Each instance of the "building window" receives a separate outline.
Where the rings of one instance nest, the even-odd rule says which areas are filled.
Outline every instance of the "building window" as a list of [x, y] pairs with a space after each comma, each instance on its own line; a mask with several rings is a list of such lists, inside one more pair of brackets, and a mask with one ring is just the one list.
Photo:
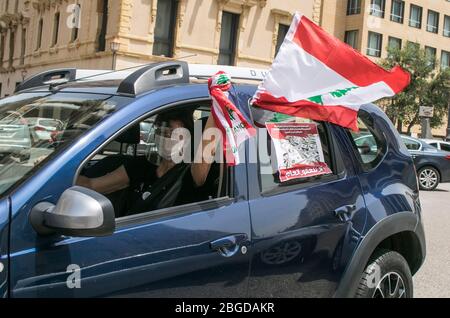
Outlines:
[[15, 32], [11, 31], [10, 33], [9, 44], [9, 67], [12, 67], [13, 65], [14, 60], [15, 46]]
[[8, 12], [9, 6], [9, 0], [6, 0], [5, 3], [5, 12]]
[[422, 7], [421, 7], [411, 4], [410, 11], [410, 15], [409, 26], [416, 28], [421, 28], [422, 18]]
[[428, 10], [427, 27], [427, 31], [430, 32], [434, 33], [438, 33], [439, 17], [439, 13], [432, 10]]
[[24, 27], [22, 30], [21, 39], [21, 52], [20, 61], [20, 65], [23, 65], [25, 61], [26, 45], [26, 37], [27, 31]]
[[105, 51], [106, 49], [106, 36], [108, 24], [108, 0], [102, 0], [99, 4], [99, 23], [100, 29], [99, 33], [98, 40], [97, 50], [101, 52]]
[[4, 66], [3, 65], [4, 56], [5, 52], [6, 40], [6, 33], [3, 33], [3, 31], [0, 35], [0, 67]]
[[405, 2], [403, 1], [398, 0], [394, 0], [392, 1], [391, 12], [391, 21], [399, 23], [403, 23], [404, 18], [404, 14]]
[[77, 40], [78, 39], [80, 22], [81, 16], [81, 6], [80, 4], [76, 4], [72, 13], [73, 14], [73, 18], [71, 28], [72, 28], [71, 35], [71, 42], [73, 42]]
[[234, 65], [235, 61], [236, 46], [238, 35], [238, 31], [240, 15], [231, 13], [224, 11], [222, 15], [222, 28], [221, 30], [220, 45], [218, 63], [220, 65]]
[[384, 18], [385, 6], [385, 0], [371, 0], [370, 13], [371, 15], [379, 17]]
[[56, 45], [58, 41], [59, 31], [60, 18], [60, 14], [58, 11], [54, 16], [54, 23], [53, 30], [52, 45], [50, 46], [54, 46]]
[[402, 40], [399, 38], [389, 36], [388, 41], [388, 47], [389, 49], [393, 49], [400, 50], [402, 46]]
[[278, 29], [278, 31], [275, 55], [277, 55], [280, 48], [283, 43], [286, 36], [289, 30], [290, 26], [282, 24], [279, 24]]
[[42, 17], [39, 21], [38, 26], [37, 40], [36, 45], [36, 50], [40, 49], [42, 44], [42, 40], [43, 26], [43, 20]]
[[367, 55], [375, 57], [379, 57], [381, 56], [382, 42], [382, 34], [377, 33], [373, 32], [369, 32], [368, 42]]
[[18, 13], [19, 4], [19, 0], [15, 0], [15, 8], [14, 12], [17, 13]]
[[158, 0], [157, 7], [157, 15], [154, 35], [153, 54], [154, 55], [164, 56], [169, 57], [173, 57], [175, 27], [176, 23], [177, 9], [177, 1], [173, 0]]
[[443, 35], [446, 37], [450, 37], [450, 16], [445, 15], [444, 20], [444, 26]]
[[436, 48], [431, 47], [427, 46], [425, 46], [425, 50], [426, 56], [428, 60], [428, 65], [432, 67], [433, 69], [435, 68], [436, 60], [436, 55], [437, 51]]
[[441, 70], [446, 70], [444, 69], [450, 68], [450, 52], [446, 51], [443, 50], [441, 54]]
[[358, 49], [358, 30], [351, 30], [345, 32], [345, 36], [344, 41], [350, 46], [355, 49]]
[[360, 14], [361, 10], [361, 1], [359, 0], [348, 0], [347, 5], [347, 15], [351, 15]]

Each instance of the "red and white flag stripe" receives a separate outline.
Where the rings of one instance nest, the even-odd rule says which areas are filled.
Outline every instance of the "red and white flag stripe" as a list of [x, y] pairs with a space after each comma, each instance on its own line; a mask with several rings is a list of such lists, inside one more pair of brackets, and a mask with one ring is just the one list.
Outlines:
[[294, 17], [293, 22], [265, 80], [259, 87], [253, 99], [253, 105], [268, 110], [294, 116], [310, 118], [314, 120], [327, 121], [346, 127], [357, 130], [357, 112], [362, 104], [369, 103], [384, 97], [390, 97], [402, 91], [410, 82], [410, 74], [399, 67], [395, 67], [390, 71], [385, 70], [354, 49], [329, 34], [307, 18], [298, 13]]

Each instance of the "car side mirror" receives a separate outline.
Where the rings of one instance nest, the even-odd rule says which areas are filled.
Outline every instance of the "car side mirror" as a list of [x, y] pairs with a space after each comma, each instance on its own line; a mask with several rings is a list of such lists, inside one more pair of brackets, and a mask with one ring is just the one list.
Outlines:
[[79, 186], [75, 186], [64, 191], [56, 205], [46, 202], [42, 202], [38, 204], [31, 210], [30, 217], [30, 222], [35, 231], [40, 235], [47, 235], [58, 234], [79, 237], [88, 237], [105, 236], [113, 234], [115, 230], [115, 215], [113, 206], [110, 200], [104, 196], [92, 190]]

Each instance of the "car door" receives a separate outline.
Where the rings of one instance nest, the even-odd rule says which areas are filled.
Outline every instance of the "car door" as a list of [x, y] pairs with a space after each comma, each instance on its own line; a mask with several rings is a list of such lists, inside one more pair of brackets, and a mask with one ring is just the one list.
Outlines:
[[[238, 239], [240, 244], [245, 244], [250, 234], [248, 206], [245, 201], [236, 202], [232, 199], [224, 198], [206, 203], [187, 206], [161, 212], [161, 216], [147, 216], [118, 222], [116, 232], [109, 237], [93, 238], [59, 237], [47, 238], [35, 237], [36, 248], [12, 253], [12, 297], [93, 297], [97, 296], [156, 297], [244, 297], [246, 292], [249, 258], [238, 250], [229, 256], [213, 248], [213, 243], [224, 249]], [[23, 235], [34, 236], [33, 230], [25, 224], [21, 225], [25, 227]]]
[[[360, 234], [364, 227], [366, 215], [366, 210], [358, 178], [354, 173], [351, 163], [345, 152], [341, 151], [342, 145], [334, 136], [332, 127], [329, 132], [329, 146], [333, 155], [332, 164], [333, 174], [287, 186], [281, 184], [271, 185], [261, 168], [255, 165], [251, 168], [254, 182], [251, 187], [259, 189], [250, 200], [250, 210], [252, 222], [252, 252], [251, 277], [249, 287], [249, 295], [253, 297], [331, 297], [336, 290], [343, 272], [360, 238]], [[324, 143], [321, 147], [328, 147]]]
[[92, 297], [96, 296], [127, 297], [240, 297], [246, 296], [250, 258], [243, 246], [248, 245], [251, 235], [250, 218], [247, 197], [247, 173], [245, 165], [240, 165], [230, 170], [230, 191], [228, 196], [197, 203], [150, 212], [117, 220], [115, 233], [106, 237], [94, 237], [84, 238], [55, 235], [46, 237], [37, 235], [29, 223], [28, 216], [31, 210], [38, 202], [45, 201], [56, 202], [62, 190], [71, 186], [76, 172], [84, 160], [105, 141], [105, 136], [111, 136], [124, 126], [132, 125], [131, 121], [163, 105], [167, 108], [173, 104], [180, 108], [179, 96], [183, 96], [188, 103], [191, 99], [208, 100], [206, 87], [173, 87], [127, 106], [110, 117], [103, 124], [89, 132], [85, 137], [47, 165], [35, 178], [22, 186], [11, 196], [13, 219], [11, 230], [11, 291], [13, 297]]
[[[301, 180], [288, 186], [273, 183], [273, 176], [266, 173], [272, 169], [271, 162], [262, 163], [261, 156], [265, 153], [271, 153], [266, 128], [259, 129], [257, 144], [250, 144], [249, 155], [254, 151], [258, 154], [257, 164], [249, 157], [249, 185], [250, 211], [252, 223], [251, 274], [249, 285], [249, 297], [329, 297], [333, 296], [345, 268], [361, 236], [366, 220], [366, 210], [359, 181], [354, 169], [350, 153], [346, 147], [344, 137], [336, 126], [321, 123], [322, 129], [321, 137], [322, 147], [329, 155], [327, 160], [333, 174], [309, 180]], [[249, 106], [255, 87], [242, 85], [237, 88], [239, 101], [243, 105]]]

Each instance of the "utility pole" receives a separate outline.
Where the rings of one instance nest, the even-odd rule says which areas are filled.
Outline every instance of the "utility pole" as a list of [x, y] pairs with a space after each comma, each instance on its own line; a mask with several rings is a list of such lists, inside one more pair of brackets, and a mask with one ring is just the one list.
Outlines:
[[117, 52], [119, 51], [120, 47], [120, 43], [118, 42], [112, 41], [110, 45], [112, 46], [110, 48], [112, 52], [112, 70], [116, 70], [116, 66]]
[[[446, 141], [450, 141], [450, 93], [448, 96], [449, 100], [448, 101], [448, 112], [447, 119], [448, 123], [447, 128], [447, 132]], [[447, 80], [446, 83], [447, 90], [450, 90], [450, 80]]]
[[428, 139], [432, 139], [433, 137], [431, 131], [431, 126], [430, 121], [434, 114], [434, 107], [420, 106], [419, 116], [421, 121], [421, 138]]
[[450, 98], [449, 96], [448, 109], [448, 120], [447, 133], [446, 140], [449, 141], [450, 141]]

